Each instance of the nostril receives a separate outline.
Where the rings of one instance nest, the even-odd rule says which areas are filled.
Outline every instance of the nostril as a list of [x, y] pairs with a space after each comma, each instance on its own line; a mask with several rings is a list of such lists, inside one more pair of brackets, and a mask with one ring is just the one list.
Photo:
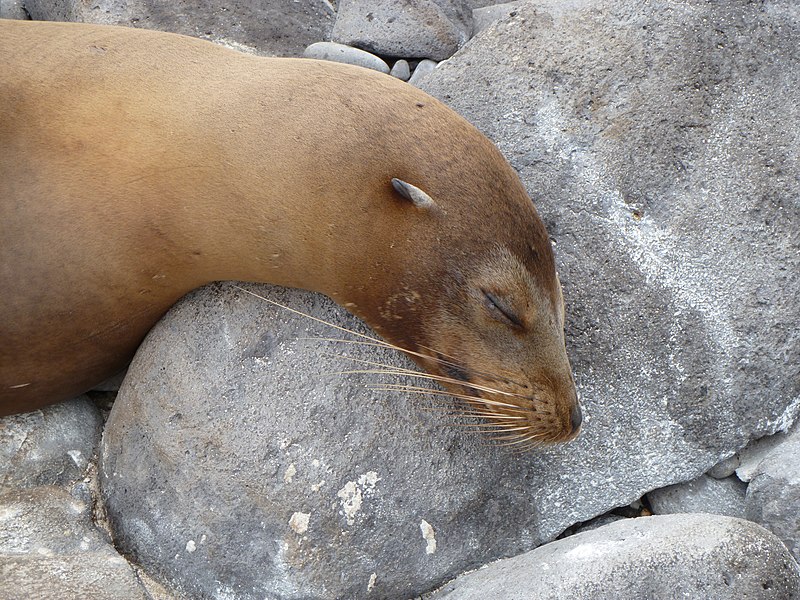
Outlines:
[[579, 404], [576, 402], [572, 409], [570, 417], [570, 423], [573, 433], [578, 431], [582, 423], [582, 412]]

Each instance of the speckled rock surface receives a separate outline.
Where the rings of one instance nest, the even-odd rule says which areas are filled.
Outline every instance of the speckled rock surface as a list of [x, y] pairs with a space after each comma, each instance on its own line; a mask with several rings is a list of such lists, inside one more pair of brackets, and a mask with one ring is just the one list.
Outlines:
[[299, 56], [309, 44], [329, 38], [335, 17], [334, 6], [328, 2], [319, 0], [235, 0], [230, 2], [223, 0], [184, 0], [180, 2], [165, 2], [158, 0], [96, 0], [90, 3], [79, 0], [25, 0], [25, 6], [33, 18], [39, 20], [74, 21], [133, 26], [185, 34], [223, 42], [227, 45], [268, 55], [285, 56]]
[[491, 598], [510, 600], [594, 600], [601, 598], [632, 600], [663, 598], [694, 598], [706, 600], [793, 600], [800, 598], [800, 570], [779, 540], [762, 527], [743, 520], [707, 515], [675, 515], [624, 520], [552, 543], [520, 556], [494, 563], [483, 569], [467, 574], [444, 586], [430, 600], [483, 600]]
[[[365, 391], [352, 381], [322, 384], [320, 371], [341, 370], [341, 364], [296, 344], [306, 326], [261, 307], [245, 309], [240, 293], [197, 296], [152, 333], [127, 381], [107, 431], [103, 463], [104, 489], [121, 544], [158, 575], [196, 592], [258, 597], [271, 590], [281, 598], [328, 598], [371, 591], [385, 598], [407, 598], [462, 570], [550, 541], [564, 528], [635, 500], [648, 490], [695, 478], [754, 438], [787, 428], [800, 410], [798, 339], [798, 164], [795, 124], [800, 121], [800, 72], [784, 66], [798, 63], [798, 5], [786, 2], [708, 4], [701, 2], [627, 2], [530, 3], [509, 20], [499, 22], [427, 77], [424, 87], [458, 109], [495, 140], [521, 174], [551, 231], [567, 299], [568, 342], [586, 415], [583, 435], [573, 444], [522, 457], [508, 457], [444, 426], [401, 396]], [[330, 306], [301, 295], [292, 297], [338, 322], [353, 323]], [[396, 360], [363, 347], [349, 350], [368, 360]]]
[[63, 488], [41, 487], [28, 490], [0, 494], [0, 598], [11, 600], [19, 599], [54, 600], [85, 598], [95, 600], [150, 600], [150, 596], [138, 581], [130, 565], [93, 526], [91, 520], [91, 507], [82, 498], [70, 496]]
[[[439, 411], [451, 405], [365, 387], [398, 378], [330, 374], [364, 366], [353, 358], [410, 367], [410, 362], [386, 350], [302, 339], [310, 337], [342, 337], [342, 333], [276, 308], [227, 285], [203, 289], [176, 305], [149, 335], [134, 359], [108, 422], [102, 443], [101, 486], [118, 545], [155, 577], [175, 585], [189, 596], [227, 594], [237, 598], [358, 598], [373, 590], [376, 597], [407, 599], [497, 557], [522, 552], [557, 534], [565, 508], [550, 504], [551, 513], [532, 508], [543, 484], [573, 463], [568, 445], [531, 455], [517, 455], [491, 445]], [[258, 286], [275, 299], [328, 320], [363, 331], [363, 327], [332, 302], [318, 295]]]
[[392, 0], [340, 0], [335, 24], [332, 31], [332, 40], [361, 48], [381, 55], [408, 58], [427, 58], [435, 60], [443, 60], [454, 54], [472, 35], [472, 11], [463, 0], [417, 0], [413, 2]]
[[748, 518], [764, 526], [781, 538], [792, 553], [796, 560], [800, 561], [800, 428], [795, 427], [793, 432], [770, 451], [756, 467], [747, 490], [746, 509]]
[[800, 69], [793, 68], [800, 60], [800, 4], [787, 1], [748, 3], [601, 1], [591, 2], [530, 2], [476, 38], [422, 81], [421, 87], [451, 105], [495, 141], [521, 175], [551, 234], [567, 306], [567, 342], [585, 409], [584, 437], [571, 449], [574, 465], [586, 474], [569, 476], [597, 486], [565, 496], [548, 495], [545, 505], [579, 495], [600, 514], [641, 492], [695, 478], [754, 438], [789, 428], [800, 410], [800, 217], [800, 148], [796, 132], [800, 117]]
[[23, 0], [0, 0], [0, 18], [7, 19], [28, 19], [29, 17], [23, 6]]
[[691, 513], [708, 513], [742, 518], [746, 518], [745, 499], [747, 485], [734, 476], [723, 479], [715, 479], [705, 474], [694, 480], [654, 490], [647, 495], [648, 500], [654, 514]]
[[473, 10], [474, 35], [476, 35], [500, 19], [503, 18], [516, 15], [516, 9], [525, 2], [521, 0], [490, 5]]
[[100, 439], [102, 418], [96, 406], [85, 396], [76, 399], [51, 406], [29, 413], [7, 417], [0, 419], [0, 494], [13, 490], [44, 485], [67, 485], [82, 478]]

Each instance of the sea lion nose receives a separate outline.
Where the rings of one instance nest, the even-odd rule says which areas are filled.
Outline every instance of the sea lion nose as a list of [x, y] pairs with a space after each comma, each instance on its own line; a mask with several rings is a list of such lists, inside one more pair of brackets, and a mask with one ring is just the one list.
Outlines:
[[573, 407], [571, 412], [570, 419], [570, 424], [572, 429], [572, 433], [577, 433], [582, 423], [582, 412], [579, 404], [576, 402]]

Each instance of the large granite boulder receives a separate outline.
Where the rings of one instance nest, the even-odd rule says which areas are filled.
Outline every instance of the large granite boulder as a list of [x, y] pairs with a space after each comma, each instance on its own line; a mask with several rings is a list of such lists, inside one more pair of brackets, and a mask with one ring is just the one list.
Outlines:
[[519, 8], [516, 15], [492, 26], [428, 77], [421, 86], [459, 111], [495, 141], [519, 172], [551, 231], [567, 302], [569, 347], [586, 410], [585, 443], [572, 446], [575, 468], [561, 485], [599, 509], [660, 485], [692, 479], [748, 441], [789, 427], [800, 411], [800, 202], [800, 147], [797, 135], [800, 112], [800, 4], [783, 0], [756, 3], [599, 1], [591, 2], [533, 2]]
[[[307, 338], [358, 338], [276, 307], [226, 284], [202, 289], [184, 299], [151, 331], [130, 367], [104, 433], [100, 461], [102, 493], [118, 546], [156, 577], [192, 597], [223, 595], [238, 598], [358, 598], [373, 590], [375, 597], [406, 599], [433, 588], [464, 571], [538, 545], [564, 528], [573, 498], [555, 496], [550, 504], [539, 500], [539, 493], [552, 493], [558, 477], [572, 468], [570, 447], [553, 448], [536, 455], [520, 455], [492, 445], [452, 415], [452, 401], [370, 388], [385, 383], [415, 381], [403, 375], [340, 375], [336, 372], [376, 368], [363, 360], [413, 370], [411, 362], [387, 349]], [[328, 299], [315, 294], [258, 285], [259, 293], [338, 325], [368, 333], [365, 327]]]

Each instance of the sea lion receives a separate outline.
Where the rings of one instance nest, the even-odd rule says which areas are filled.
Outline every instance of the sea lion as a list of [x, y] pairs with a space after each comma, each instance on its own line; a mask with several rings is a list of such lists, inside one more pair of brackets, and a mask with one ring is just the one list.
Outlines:
[[385, 75], [338, 63], [250, 56], [207, 42], [174, 34], [97, 25], [0, 21], [0, 111], [0, 290], [0, 416], [25, 411], [79, 394], [124, 366], [150, 328], [184, 293], [216, 279], [266, 282], [323, 292], [361, 318], [385, 339], [405, 349], [453, 393], [471, 397], [472, 414], [492, 419], [512, 445], [566, 440], [576, 436], [582, 417], [565, 347], [563, 299], [548, 235], [517, 175], [489, 140], [453, 111], [416, 88]]

